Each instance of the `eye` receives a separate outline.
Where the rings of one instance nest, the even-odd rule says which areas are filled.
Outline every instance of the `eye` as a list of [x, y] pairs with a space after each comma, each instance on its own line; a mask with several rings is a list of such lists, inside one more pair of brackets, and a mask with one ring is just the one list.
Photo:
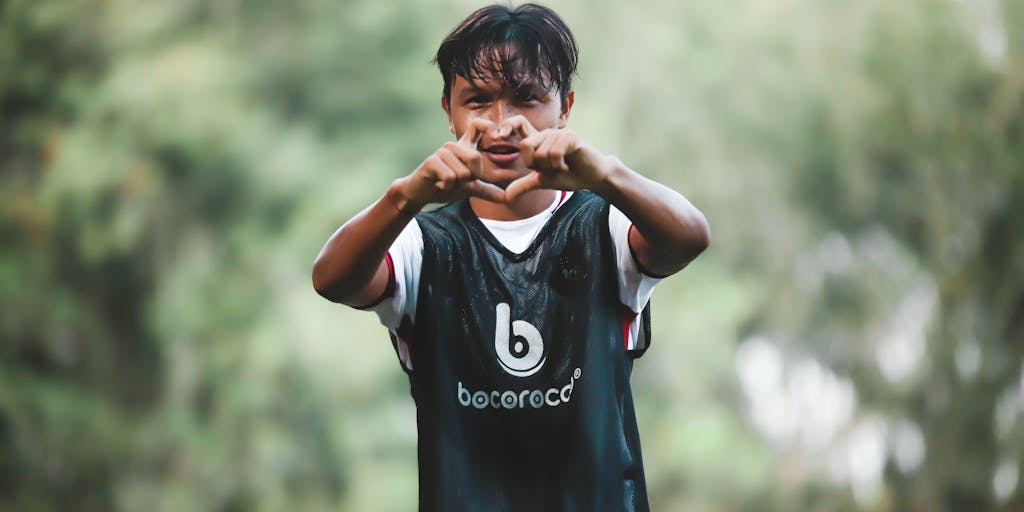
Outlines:
[[516, 92], [516, 97], [517, 101], [525, 103], [536, 101], [538, 100], [538, 96], [534, 92], [530, 90], [521, 90]]
[[473, 96], [468, 99], [467, 103], [471, 105], [478, 105], [487, 103], [490, 100], [486, 97], [481, 95], [476, 95], [478, 96]]

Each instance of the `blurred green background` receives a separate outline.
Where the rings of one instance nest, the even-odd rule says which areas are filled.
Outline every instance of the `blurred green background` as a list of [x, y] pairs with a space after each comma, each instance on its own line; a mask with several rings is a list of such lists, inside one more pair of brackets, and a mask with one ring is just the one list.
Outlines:
[[[329, 303], [313, 293], [310, 264], [328, 235], [451, 136], [439, 104], [441, 79], [429, 61], [446, 32], [481, 3], [465, 1], [75, 0], [0, 0], [0, 511], [414, 511], [417, 493], [414, 406], [388, 337], [373, 315]], [[654, 345], [635, 367], [633, 378], [652, 507], [659, 511], [1024, 511], [1024, 2], [1017, 0], [584, 0], [550, 2], [577, 34], [582, 54], [571, 126], [600, 149], [682, 192], [707, 214], [714, 235], [711, 249], [654, 293]]]

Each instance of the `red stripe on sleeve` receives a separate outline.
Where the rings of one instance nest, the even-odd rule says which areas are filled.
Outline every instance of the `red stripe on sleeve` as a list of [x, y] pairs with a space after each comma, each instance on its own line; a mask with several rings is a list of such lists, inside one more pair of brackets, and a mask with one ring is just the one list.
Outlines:
[[555, 209], [556, 209], [561, 206], [565, 199], [567, 195], [567, 191], [563, 190], [562, 190], [557, 204], [556, 205]]
[[388, 282], [381, 296], [375, 300], [368, 304], [360, 306], [352, 306], [358, 310], [367, 310], [375, 307], [385, 300], [393, 296], [396, 288], [396, 280], [393, 260], [389, 252], [385, 254], [385, 259], [388, 269]]
[[626, 351], [630, 349], [629, 344], [630, 326], [639, 313], [633, 311], [627, 306], [623, 304], [620, 304], [621, 307], [620, 312], [620, 316], [624, 341], [624, 347]]

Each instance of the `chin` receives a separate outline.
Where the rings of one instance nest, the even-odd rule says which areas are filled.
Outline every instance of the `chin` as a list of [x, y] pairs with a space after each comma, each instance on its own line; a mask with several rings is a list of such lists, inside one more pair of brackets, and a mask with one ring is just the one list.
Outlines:
[[485, 170], [483, 174], [483, 181], [493, 184], [502, 189], [506, 189], [509, 184], [518, 179], [528, 174], [529, 170], [507, 169], [500, 169]]

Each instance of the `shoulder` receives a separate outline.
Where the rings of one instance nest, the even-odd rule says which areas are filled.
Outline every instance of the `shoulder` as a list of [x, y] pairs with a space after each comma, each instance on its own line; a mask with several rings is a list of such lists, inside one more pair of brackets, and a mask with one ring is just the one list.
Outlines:
[[573, 193], [573, 198], [578, 198], [582, 207], [598, 208], [607, 207], [610, 203], [600, 195], [588, 190], [581, 190]]
[[406, 225], [390, 247], [389, 252], [416, 252], [422, 250], [422, 246], [423, 234], [419, 216], [416, 216]]
[[441, 227], [462, 222], [465, 216], [464, 211], [468, 206], [468, 200], [464, 199], [453, 202], [432, 210], [421, 212], [415, 216], [415, 220], [420, 223], [421, 227]]
[[429, 211], [422, 212], [416, 215], [415, 219], [419, 226], [421, 243], [419, 248], [424, 254], [433, 253], [451, 253], [458, 252], [472, 243], [479, 235], [475, 234], [470, 217], [471, 211], [467, 200], [460, 200]]
[[590, 222], [599, 220], [601, 218], [606, 218], [611, 205], [604, 198], [597, 194], [587, 190], [575, 191], [562, 208], [568, 210], [568, 214], [577, 222]]

